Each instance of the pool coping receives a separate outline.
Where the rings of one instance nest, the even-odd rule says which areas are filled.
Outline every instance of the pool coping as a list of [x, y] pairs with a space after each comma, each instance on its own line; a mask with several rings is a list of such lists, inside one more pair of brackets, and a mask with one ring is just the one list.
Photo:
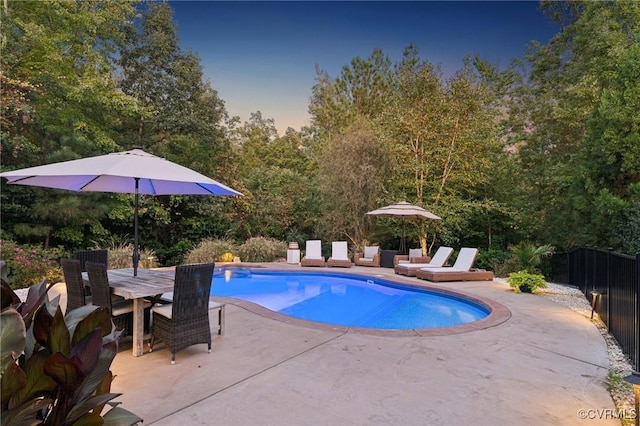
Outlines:
[[381, 279], [392, 283], [414, 288], [439, 292], [478, 304], [490, 311], [488, 316], [480, 320], [465, 324], [438, 328], [416, 329], [376, 329], [333, 325], [291, 317], [271, 310], [255, 303], [229, 297], [211, 296], [212, 300], [232, 304], [262, 317], [296, 326], [341, 333], [349, 333], [387, 337], [434, 336], [442, 336], [459, 334], [482, 330], [497, 326], [505, 322], [511, 318], [511, 311], [505, 306], [491, 299], [477, 295], [471, 295], [464, 292], [436, 285], [426, 281], [422, 282], [411, 281], [401, 276], [371, 273], [367, 273], [360, 270], [352, 270], [348, 268], [332, 269], [315, 269], [305, 270], [297, 269], [293, 270], [285, 267], [271, 267], [267, 268], [259, 264], [241, 263], [243, 264], [222, 264], [215, 267], [228, 268], [263, 269], [272, 272], [331, 274], [357, 275]]

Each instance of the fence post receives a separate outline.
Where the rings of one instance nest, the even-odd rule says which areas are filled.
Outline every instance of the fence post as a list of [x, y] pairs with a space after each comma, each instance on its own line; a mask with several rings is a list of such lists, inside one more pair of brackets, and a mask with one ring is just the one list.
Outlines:
[[584, 261], [584, 275], [583, 279], [584, 287], [584, 292], [586, 298], [588, 294], [588, 262], [589, 264], [588, 259], [589, 251], [588, 247], [585, 247], [584, 250], [583, 263]]
[[595, 290], [596, 282], [596, 277], [598, 264], [597, 263], [597, 252], [598, 248], [597, 246], [593, 246], [591, 250], [591, 270], [590, 274], [591, 282], [591, 291]]
[[[640, 253], [637, 252], [635, 262], [635, 277], [636, 287], [634, 293], [635, 321], [635, 351], [635, 364], [634, 369], [636, 372], [640, 372], [640, 294]], [[636, 419], [640, 418], [640, 413], [636, 412]]]
[[611, 274], [612, 270], [611, 265], [612, 258], [613, 248], [609, 247], [607, 250], [607, 272], [606, 285], [607, 291], [606, 289], [607, 295], [606, 299], [607, 301], [607, 319], [606, 323], [607, 327], [607, 330], [609, 330], [611, 321], [611, 279]]

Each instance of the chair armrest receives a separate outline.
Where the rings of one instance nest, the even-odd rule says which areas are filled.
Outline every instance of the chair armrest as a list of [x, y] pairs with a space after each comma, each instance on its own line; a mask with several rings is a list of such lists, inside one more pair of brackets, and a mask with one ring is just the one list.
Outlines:
[[398, 264], [400, 260], [405, 260], [405, 261], [409, 260], [409, 256], [407, 255], [395, 255], [393, 261], [394, 268]]
[[373, 262], [376, 266], [380, 266], [380, 261], [381, 261], [380, 257], [380, 253], [376, 253], [373, 258]]
[[431, 257], [427, 255], [428, 256], [424, 256], [416, 257], [411, 258], [410, 263], [430, 263], [431, 259]]
[[354, 253], [354, 261], [356, 261], [361, 258], [363, 257], [364, 253]]

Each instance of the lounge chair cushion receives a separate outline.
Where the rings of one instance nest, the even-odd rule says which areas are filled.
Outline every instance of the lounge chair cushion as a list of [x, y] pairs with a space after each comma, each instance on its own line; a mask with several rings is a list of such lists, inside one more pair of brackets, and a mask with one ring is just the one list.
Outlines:
[[419, 248], [416, 249], [410, 249], [409, 251], [408, 260], [406, 259], [400, 260], [399, 259], [398, 264], [403, 264], [412, 263], [412, 259], [422, 257], [422, 250]]
[[307, 240], [306, 243], [306, 248], [305, 257], [308, 259], [320, 259], [324, 260], [322, 253], [321, 240]]
[[364, 251], [363, 260], [369, 260], [373, 261], [374, 256], [378, 253], [380, 247], [376, 246], [365, 246]]
[[331, 258], [335, 260], [349, 260], [348, 255], [348, 245], [346, 241], [337, 241], [332, 243], [332, 254]]

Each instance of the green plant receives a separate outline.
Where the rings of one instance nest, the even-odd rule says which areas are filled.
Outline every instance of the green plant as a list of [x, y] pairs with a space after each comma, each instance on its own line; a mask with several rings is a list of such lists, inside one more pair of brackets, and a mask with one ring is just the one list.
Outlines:
[[514, 268], [513, 271], [518, 271], [525, 270], [533, 274], [540, 273], [539, 267], [542, 261], [542, 258], [552, 255], [554, 252], [554, 247], [548, 244], [538, 246], [526, 241], [522, 241], [510, 248], [511, 256], [507, 261]]
[[541, 288], [546, 288], [546, 283], [543, 275], [533, 274], [523, 270], [518, 272], [513, 272], [508, 275], [507, 280], [508, 284], [518, 293], [524, 292], [527, 293], [532, 293]]
[[13, 288], [22, 288], [40, 282], [44, 277], [50, 282], [56, 282], [61, 280], [62, 274], [57, 260], [64, 255], [63, 248], [58, 248], [44, 249], [37, 246], [20, 246], [11, 240], [0, 240], [0, 258], [6, 262], [8, 274], [8, 281]]
[[288, 243], [271, 238], [261, 237], [252, 237], [239, 247], [240, 258], [244, 261], [249, 262], [271, 262], [281, 258], [286, 257], [287, 244]]
[[238, 252], [238, 249], [236, 245], [233, 241], [225, 239], [208, 239], [202, 241], [199, 245], [187, 253], [185, 260], [186, 263], [205, 263], [215, 261], [229, 261], [222, 258], [226, 253], [231, 253], [231, 262], [233, 259], [233, 254]]
[[497, 265], [501, 264], [503, 262], [509, 257], [509, 253], [507, 251], [499, 249], [491, 248], [492, 249], [479, 250], [475, 261], [475, 266], [480, 269], [495, 270]]
[[[0, 323], [1, 424], [56, 425], [96, 425], [104, 423], [130, 425], [140, 423], [142, 419], [111, 401], [122, 394], [109, 392], [113, 377], [110, 366], [115, 356], [121, 332], [114, 328], [110, 313], [106, 309], [93, 306], [85, 306], [72, 310], [63, 316], [57, 298], [50, 302], [46, 294], [51, 287], [44, 281], [29, 287], [28, 297], [23, 304], [10, 287], [2, 280]], [[107, 405], [112, 407], [103, 415], [102, 410]]]

